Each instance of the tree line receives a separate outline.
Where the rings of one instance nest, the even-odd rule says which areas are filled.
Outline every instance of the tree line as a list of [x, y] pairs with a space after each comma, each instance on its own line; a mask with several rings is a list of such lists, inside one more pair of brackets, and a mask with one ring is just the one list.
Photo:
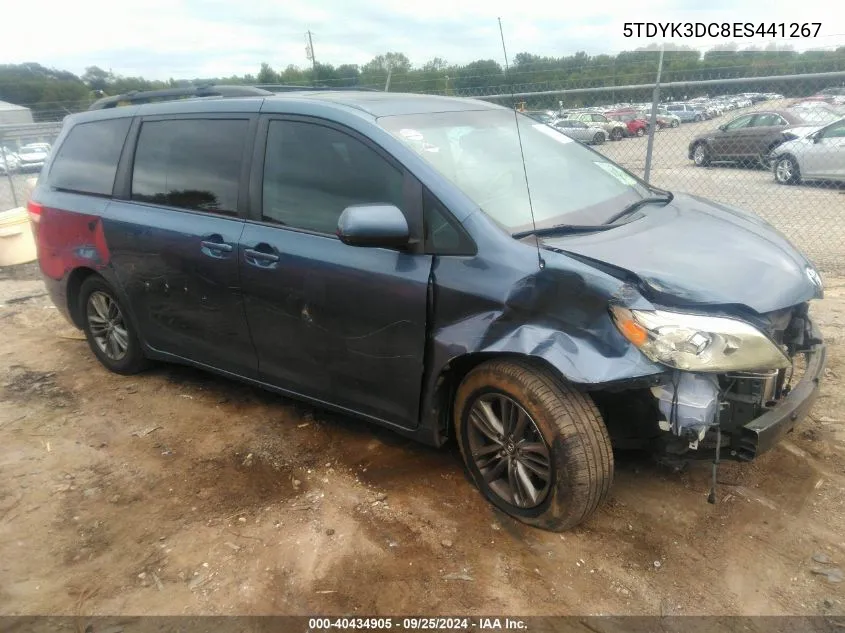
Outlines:
[[[320, 86], [338, 88], [364, 88], [395, 91], [470, 96], [634, 85], [652, 83], [656, 77], [659, 47], [653, 46], [613, 55], [588, 55], [584, 52], [562, 57], [540, 56], [525, 52], [516, 55], [507, 69], [496, 59], [478, 60], [465, 64], [452, 64], [437, 56], [417, 67], [401, 52], [383, 53], [364, 65], [315, 63], [310, 67], [261, 65], [255, 75], [195, 79], [191, 81], [159, 80], [120, 76], [96, 66], [88, 67], [82, 76], [34, 63], [0, 66], [0, 100], [31, 107], [37, 119], [53, 119], [85, 108], [96, 98], [138, 90], [152, 90], [193, 84], [216, 83], [250, 85]], [[797, 52], [772, 45], [764, 49], [750, 48], [742, 49], [728, 42], [703, 53], [686, 47], [673, 47], [664, 54], [662, 82], [690, 81], [845, 71], [845, 49]], [[792, 96], [808, 95], [828, 85], [831, 81], [808, 81], [734, 84], [722, 92], [772, 91]], [[606, 100], [644, 100], [650, 97], [650, 90], [620, 91], [609, 94], [584, 92], [566, 98], [569, 105], [588, 105]], [[556, 97], [530, 99], [532, 105], [539, 107], [558, 103]], [[676, 98], [721, 91], [711, 86]]]

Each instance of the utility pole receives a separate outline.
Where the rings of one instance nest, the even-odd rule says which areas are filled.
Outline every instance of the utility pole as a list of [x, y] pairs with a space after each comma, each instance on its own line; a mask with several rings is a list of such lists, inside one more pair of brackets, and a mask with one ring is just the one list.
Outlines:
[[307, 39], [306, 51], [307, 57], [312, 63], [312, 68], [316, 78], [316, 59], [314, 53], [312, 38], [312, 34], [310, 30], [308, 30], [306, 35]]
[[650, 184], [653, 149], [654, 136], [656, 132], [657, 125], [656, 121], [657, 109], [660, 102], [660, 85], [664, 55], [665, 45], [665, 41], [661, 46], [659, 57], [656, 79], [652, 100], [652, 107], [650, 117], [649, 133], [647, 145], [644, 173], [644, 178], [645, 182]]
[[385, 86], [384, 91], [388, 93], [389, 89], [392, 73], [392, 66], [393, 65], [388, 62], [388, 72]]

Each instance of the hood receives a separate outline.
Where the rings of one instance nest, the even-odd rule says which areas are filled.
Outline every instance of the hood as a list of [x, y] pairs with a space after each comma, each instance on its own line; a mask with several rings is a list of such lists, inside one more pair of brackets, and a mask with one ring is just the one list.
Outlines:
[[541, 239], [542, 246], [632, 274], [641, 281], [644, 293], [655, 302], [673, 305], [742, 306], [760, 314], [789, 307], [822, 295], [822, 289], [812, 279], [816, 274], [810, 262], [778, 231], [752, 214], [694, 196], [678, 194], [670, 205], [644, 207], [641, 216], [618, 228], [591, 234], [547, 237]]
[[826, 126], [817, 125], [813, 126], [796, 126], [787, 128], [788, 132], [796, 136], [797, 138], [792, 140], [796, 140], [805, 138], [809, 135], [825, 127]]

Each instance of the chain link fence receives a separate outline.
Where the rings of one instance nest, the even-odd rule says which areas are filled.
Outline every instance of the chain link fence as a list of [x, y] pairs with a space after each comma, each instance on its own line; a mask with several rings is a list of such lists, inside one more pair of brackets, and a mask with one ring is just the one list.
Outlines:
[[[697, 195], [754, 212], [780, 230], [827, 273], [845, 274], [845, 69], [836, 71], [761, 77], [723, 77], [693, 81], [669, 81], [624, 85], [567, 87], [571, 82], [521, 84], [459, 90], [438, 89], [434, 92], [483, 99], [518, 108], [560, 129], [660, 188]], [[49, 116], [40, 111], [39, 122], [0, 125], [0, 211], [24, 205], [40, 168], [39, 157], [53, 145], [68, 109], [64, 108]], [[85, 109], [86, 104], [79, 104], [71, 110]]]
[[517, 92], [479, 97], [517, 108], [594, 147], [599, 152], [656, 186], [676, 192], [685, 192], [752, 211], [779, 229], [824, 271], [837, 274], [845, 273], [845, 71], [799, 75], [643, 84], [638, 85]]

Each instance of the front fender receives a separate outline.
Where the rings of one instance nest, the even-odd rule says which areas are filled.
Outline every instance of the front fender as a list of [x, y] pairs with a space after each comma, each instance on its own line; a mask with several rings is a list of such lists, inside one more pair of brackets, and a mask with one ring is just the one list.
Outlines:
[[[545, 266], [531, 271], [528, 266], [511, 265], [509, 258], [461, 261], [442, 258], [436, 264], [433, 272], [434, 290], [434, 308], [429, 332], [422, 403], [423, 427], [436, 428], [432, 415], [442, 417], [445, 404], [441, 399], [445, 376], [465, 359], [513, 355], [539, 360], [557, 371], [563, 380], [588, 390], [635, 379], [657, 382], [665, 374], [665, 368], [649, 360], [620, 334], [610, 317], [609, 306], [613, 303], [641, 309], [653, 308], [632, 284], [605, 273], [583, 262], [559, 253], [544, 251]], [[526, 249], [526, 258], [537, 260], [537, 249]], [[469, 268], [474, 269], [468, 289]]]

